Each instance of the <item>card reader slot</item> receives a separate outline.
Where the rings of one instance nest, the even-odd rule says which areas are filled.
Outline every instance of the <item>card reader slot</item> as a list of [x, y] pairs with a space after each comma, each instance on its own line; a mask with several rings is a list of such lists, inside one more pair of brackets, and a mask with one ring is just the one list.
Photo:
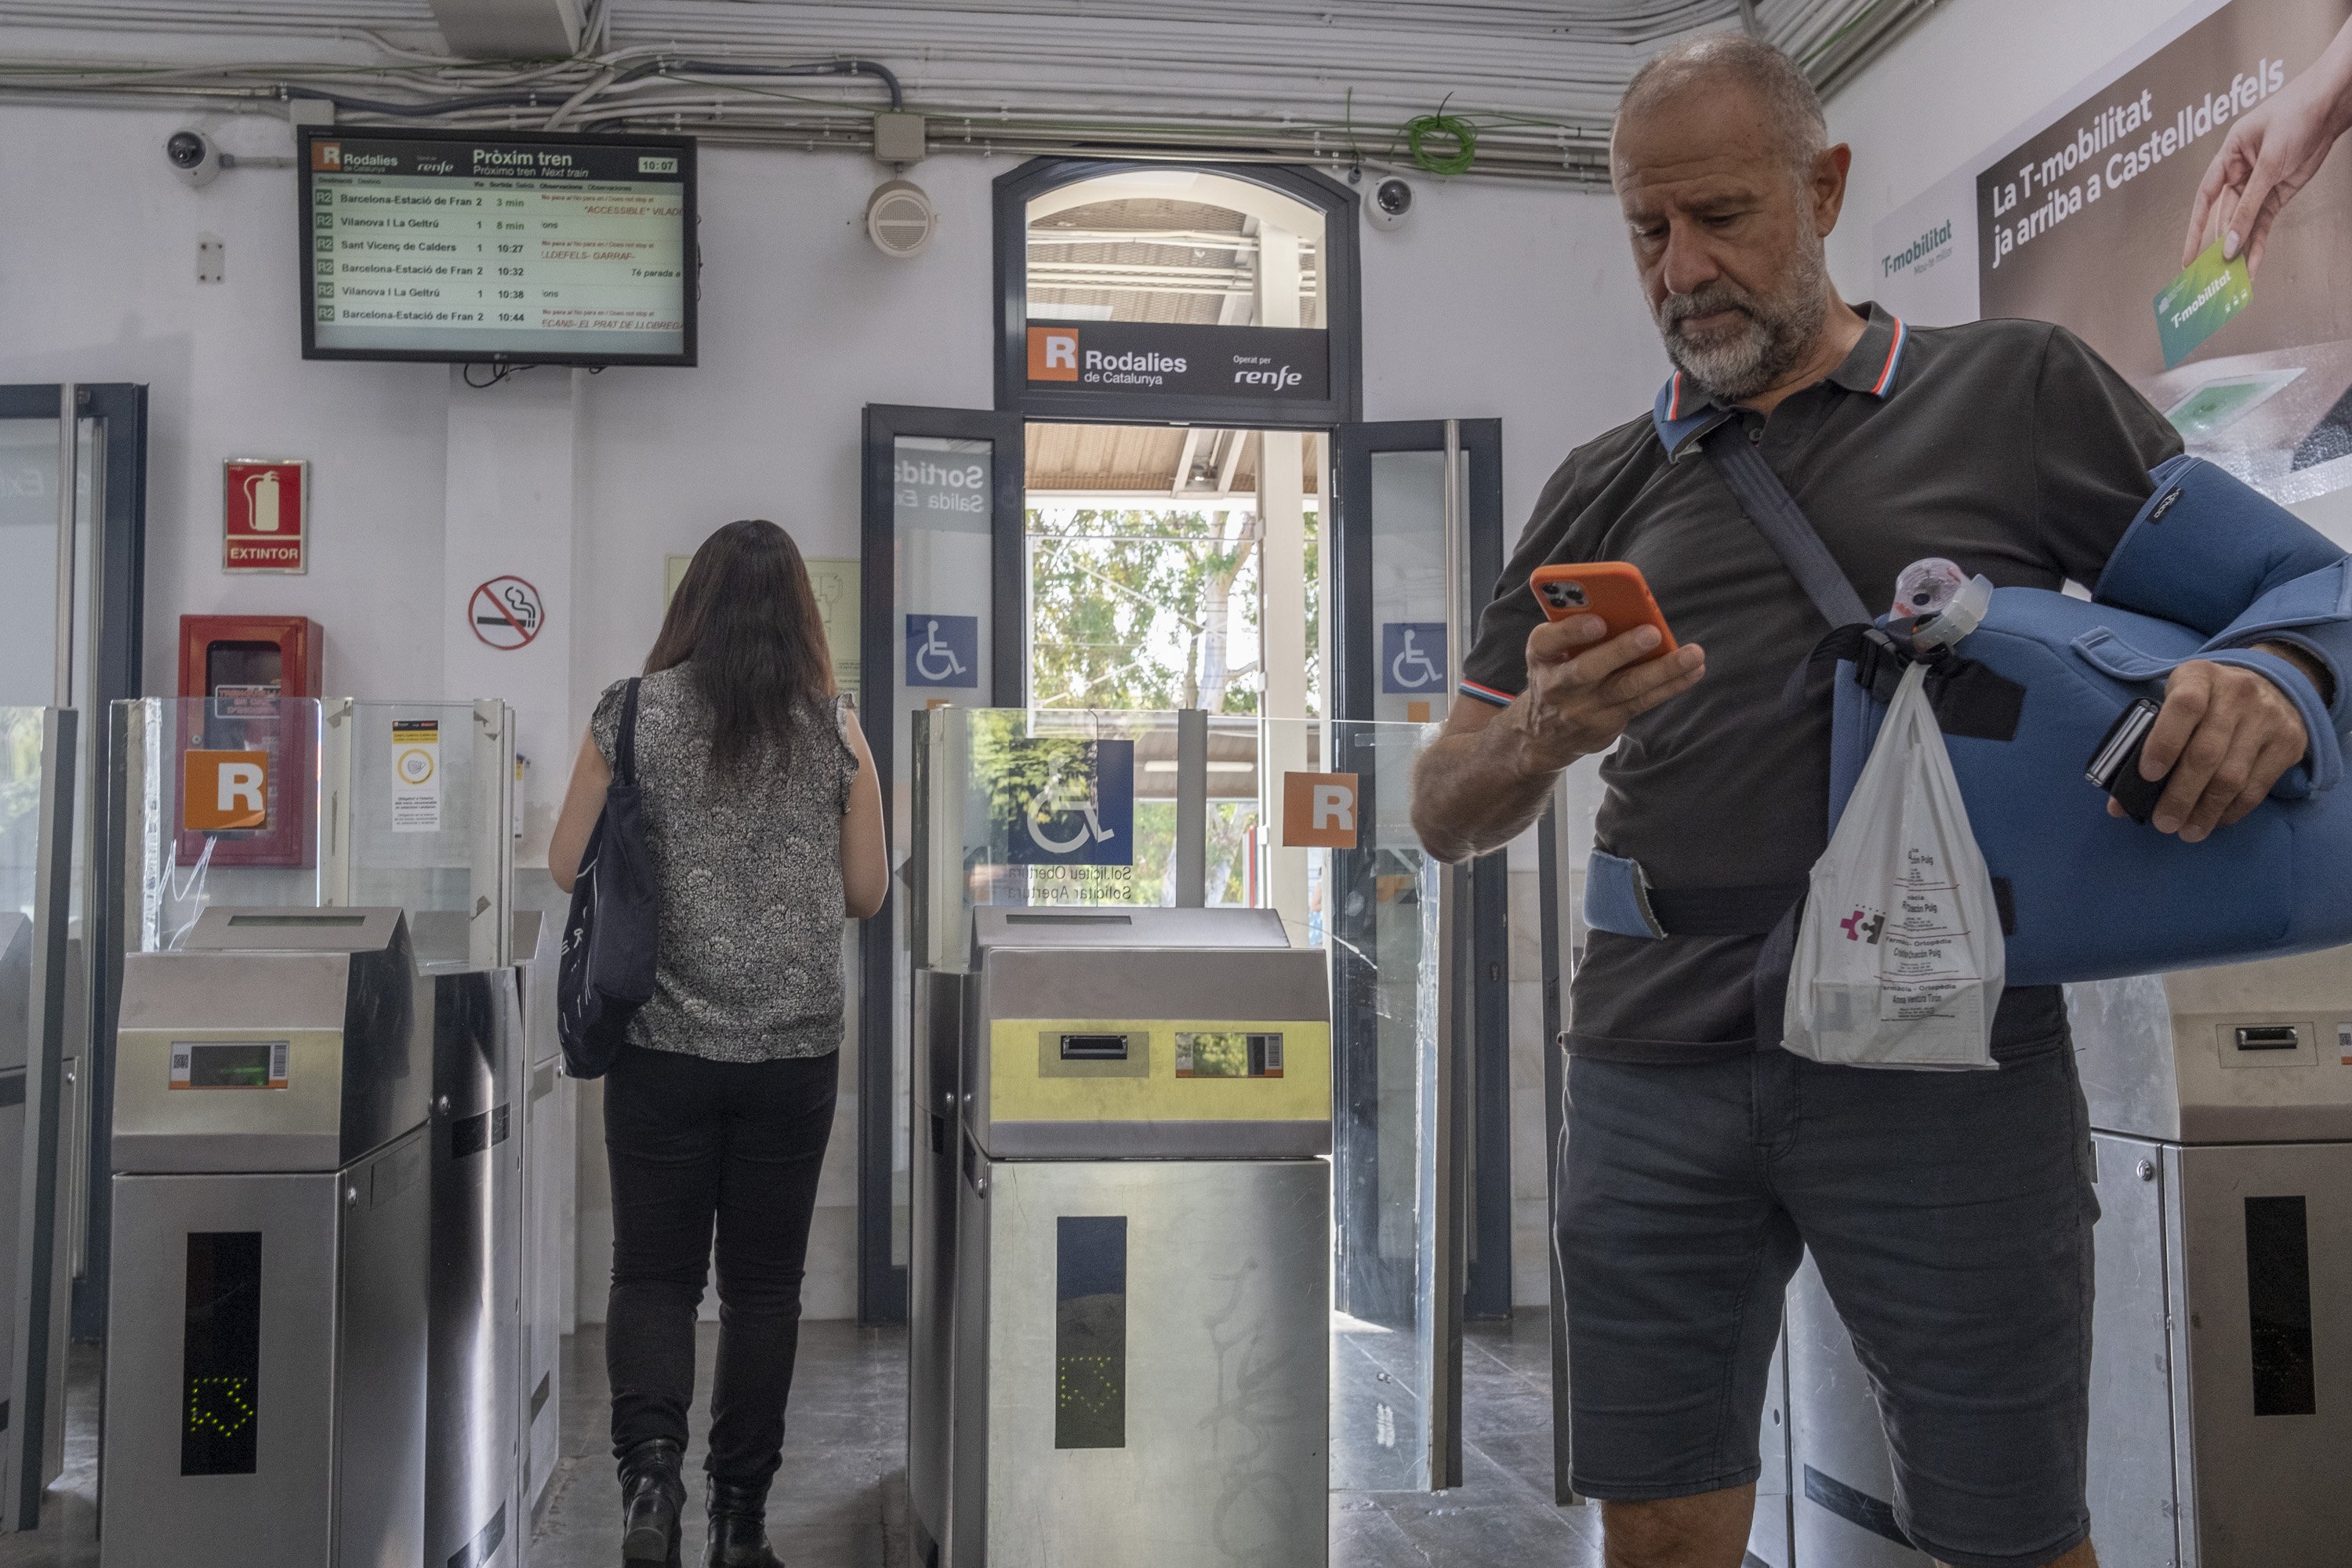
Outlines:
[[2234, 1028], [2235, 1047], [2242, 1051], [2299, 1050], [2303, 1044], [2301, 1029], [2297, 1025], [2243, 1026]]
[[1061, 1060], [1069, 1061], [1125, 1061], [1129, 1056], [1129, 1036], [1124, 1033], [1064, 1033], [1059, 1037]]

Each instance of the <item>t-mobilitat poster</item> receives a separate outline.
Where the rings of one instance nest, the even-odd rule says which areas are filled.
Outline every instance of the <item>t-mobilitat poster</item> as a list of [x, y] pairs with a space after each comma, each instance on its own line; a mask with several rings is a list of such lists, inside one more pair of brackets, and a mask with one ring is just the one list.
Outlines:
[[2352, 0], [2225, 0], [2192, 7], [1875, 227], [1873, 293], [1896, 313], [1924, 325], [1994, 316], [2053, 321], [2077, 332], [2168, 415], [2189, 447], [2288, 503], [2352, 485], [2352, 150], [2333, 145], [2352, 122]]

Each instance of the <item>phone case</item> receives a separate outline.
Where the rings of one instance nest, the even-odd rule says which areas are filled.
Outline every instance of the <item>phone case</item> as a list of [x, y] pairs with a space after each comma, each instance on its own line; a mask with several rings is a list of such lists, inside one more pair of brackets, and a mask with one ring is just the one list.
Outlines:
[[1638, 566], [1620, 561], [1538, 567], [1530, 576], [1530, 588], [1548, 619], [1554, 622], [1577, 614], [1599, 615], [1612, 637], [1643, 625], [1654, 626], [1662, 636], [1658, 654], [1669, 653], [1678, 646]]

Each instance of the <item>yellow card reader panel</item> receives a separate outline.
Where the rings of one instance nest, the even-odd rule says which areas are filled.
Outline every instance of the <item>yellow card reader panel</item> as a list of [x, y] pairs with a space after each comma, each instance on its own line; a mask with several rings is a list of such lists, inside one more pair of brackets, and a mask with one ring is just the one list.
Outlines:
[[999, 1019], [991, 1022], [989, 1100], [992, 1121], [1088, 1122], [1328, 1121], [1331, 1092], [1329, 1028], [1324, 1022], [1299, 1020]]

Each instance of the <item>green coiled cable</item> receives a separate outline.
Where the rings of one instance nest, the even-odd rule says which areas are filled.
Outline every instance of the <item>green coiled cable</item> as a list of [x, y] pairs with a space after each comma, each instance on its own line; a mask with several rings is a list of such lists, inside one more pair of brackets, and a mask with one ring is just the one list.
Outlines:
[[[1416, 167], [1443, 177], [1462, 174], [1469, 170], [1475, 159], [1477, 136], [1475, 126], [1464, 118], [1443, 113], [1423, 114], [1407, 122], [1403, 129], [1410, 155]], [[1451, 150], [1441, 152], [1430, 147], [1432, 138], [1442, 138], [1451, 142]]]

